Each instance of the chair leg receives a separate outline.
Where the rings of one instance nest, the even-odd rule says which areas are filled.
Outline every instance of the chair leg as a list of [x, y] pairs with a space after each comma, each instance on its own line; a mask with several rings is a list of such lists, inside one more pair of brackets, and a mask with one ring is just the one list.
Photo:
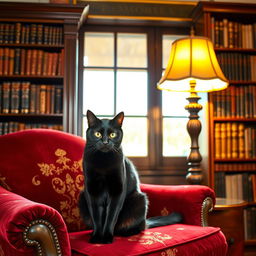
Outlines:
[[24, 241], [27, 246], [31, 246], [35, 247], [37, 252], [36, 256], [60, 256], [62, 255], [58, 239], [56, 232], [54, 228], [48, 221], [42, 220], [35, 220], [30, 223], [23, 233], [23, 235]]

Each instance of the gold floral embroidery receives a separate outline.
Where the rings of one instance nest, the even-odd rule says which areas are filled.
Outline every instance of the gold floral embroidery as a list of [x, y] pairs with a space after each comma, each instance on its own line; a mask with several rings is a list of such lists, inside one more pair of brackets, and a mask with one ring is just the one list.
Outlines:
[[11, 191], [11, 189], [6, 182], [6, 177], [3, 177], [0, 173], [0, 185], [6, 189], [7, 190]]
[[129, 238], [128, 241], [133, 242], [137, 242], [143, 245], [151, 245], [157, 243], [165, 244], [165, 240], [169, 240], [173, 238], [172, 237], [166, 234], [163, 234], [159, 232], [152, 232], [146, 231], [140, 234], [136, 235], [135, 235]]
[[161, 211], [161, 215], [164, 216], [165, 216], [169, 215], [169, 212], [165, 206]]
[[[54, 176], [51, 180], [52, 187], [56, 193], [62, 195], [65, 199], [60, 202], [60, 211], [63, 217], [67, 223], [72, 224], [76, 224], [80, 229], [80, 216], [78, 206], [78, 196], [84, 185], [84, 178], [82, 174], [82, 158], [78, 161], [72, 161], [68, 158], [65, 150], [61, 149], [57, 149], [55, 152], [56, 160], [56, 164], [40, 163], [37, 164], [39, 168], [42, 175], [47, 177]], [[32, 179], [32, 184], [36, 186], [41, 186], [40, 175], [35, 175]], [[77, 175], [74, 179], [71, 175], [71, 173], [76, 173]], [[61, 173], [62, 177], [58, 177]]]
[[164, 252], [161, 253], [161, 256], [176, 256], [176, 253], [179, 251], [175, 248], [173, 249], [169, 249]]

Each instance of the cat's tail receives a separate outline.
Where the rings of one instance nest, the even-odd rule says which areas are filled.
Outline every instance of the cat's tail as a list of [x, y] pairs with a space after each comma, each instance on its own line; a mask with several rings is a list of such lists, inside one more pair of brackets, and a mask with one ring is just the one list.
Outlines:
[[163, 226], [179, 223], [183, 222], [182, 221], [182, 215], [179, 213], [173, 212], [172, 214], [165, 216], [160, 216], [148, 218], [146, 221], [146, 224], [147, 228], [151, 228]]

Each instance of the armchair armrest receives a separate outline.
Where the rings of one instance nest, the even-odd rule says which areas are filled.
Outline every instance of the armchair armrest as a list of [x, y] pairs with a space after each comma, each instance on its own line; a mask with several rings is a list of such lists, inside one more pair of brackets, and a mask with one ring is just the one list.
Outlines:
[[[55, 256], [64, 255], [70, 256], [71, 252], [67, 229], [65, 224], [60, 214], [54, 209], [43, 204], [36, 203], [9, 191], [0, 186], [0, 252], [3, 251], [4, 255], [13, 256], [27, 256], [34, 255]], [[35, 249], [37, 252], [35, 255]]]
[[214, 191], [210, 188], [206, 186], [196, 185], [172, 185], [168, 186], [164, 185], [157, 185], [141, 184], [141, 190], [147, 194], [149, 201], [149, 208], [148, 215], [153, 216], [166, 215], [174, 211], [182, 214], [183, 218], [183, 223], [193, 225], [207, 226], [207, 222], [208, 212], [212, 210], [215, 203], [215, 195]]

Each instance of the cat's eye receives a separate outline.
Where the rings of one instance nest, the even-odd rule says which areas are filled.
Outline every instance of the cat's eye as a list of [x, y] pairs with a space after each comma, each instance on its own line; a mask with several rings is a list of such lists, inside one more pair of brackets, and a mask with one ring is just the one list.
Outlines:
[[115, 138], [116, 137], [116, 133], [112, 132], [113, 133], [110, 133], [109, 137], [111, 138]]
[[103, 137], [102, 136], [100, 132], [96, 132], [94, 133], [95, 137], [99, 138]]

